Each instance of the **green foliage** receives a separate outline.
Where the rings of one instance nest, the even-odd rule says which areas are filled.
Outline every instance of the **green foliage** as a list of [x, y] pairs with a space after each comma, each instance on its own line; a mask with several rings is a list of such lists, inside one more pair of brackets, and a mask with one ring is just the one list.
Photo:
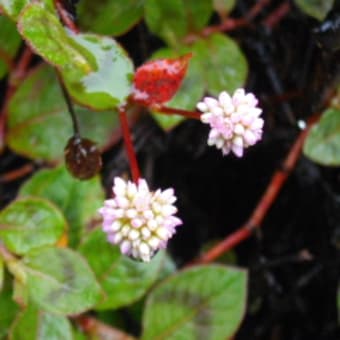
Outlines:
[[125, 102], [126, 98], [130, 93], [133, 69], [132, 63], [122, 48], [111, 38], [89, 34], [75, 34], [63, 27], [56, 16], [39, 3], [35, 3], [27, 6], [19, 17], [18, 26], [21, 34], [34, 51], [60, 70], [71, 95], [81, 104], [98, 110], [112, 109]]
[[31, 305], [19, 313], [13, 325], [12, 326], [9, 338], [11, 340], [47, 340], [45, 339], [54, 340], [73, 340], [70, 321], [66, 317], [45, 312], [39, 310], [35, 306]]
[[227, 15], [234, 7], [236, 3], [236, 0], [213, 0], [213, 6], [214, 8], [219, 14], [223, 15]]
[[158, 339], [177, 340], [182, 339], [188, 340], [200, 338], [215, 340], [221, 340], [229, 338], [235, 333], [243, 317], [246, 300], [246, 287], [247, 277], [246, 272], [222, 266], [212, 265], [210, 266], [202, 266], [183, 271], [169, 278], [153, 290], [149, 295], [144, 315], [144, 328], [143, 339], [147, 340]]
[[312, 128], [308, 136], [304, 145], [304, 151], [305, 155], [314, 161], [323, 165], [334, 166], [340, 166], [340, 110], [336, 109], [327, 109], [322, 116], [319, 122], [314, 126]]
[[150, 263], [143, 263], [132, 260], [121, 254], [118, 248], [113, 246], [107, 241], [104, 233], [99, 228], [90, 234], [88, 238], [79, 248], [81, 254], [87, 259], [101, 286], [103, 291], [103, 296], [100, 302], [96, 305], [96, 309], [111, 309], [116, 308], [130, 304], [143, 296], [158, 277], [165, 255], [161, 253], [155, 256]]
[[[67, 141], [72, 135], [72, 123], [67, 111], [67, 107], [59, 86], [56, 75], [52, 68], [45, 65], [35, 69], [23, 82], [9, 103], [8, 126], [7, 142], [12, 149], [18, 153], [30, 158], [51, 161], [57, 160], [63, 157], [64, 153], [64, 147]], [[89, 110], [77, 106], [75, 109], [80, 125], [81, 130], [83, 135], [97, 142], [100, 146], [104, 146], [108, 141], [113, 131], [117, 126], [118, 122], [117, 115], [113, 112], [108, 111], [96, 114]]]
[[7, 15], [15, 21], [22, 10], [30, 1], [31, 0], [0, 0], [0, 7], [3, 8], [4, 11], [6, 15]]
[[61, 212], [53, 205], [49, 201], [39, 198], [28, 197], [13, 202], [0, 213], [0, 241], [12, 252], [20, 255], [25, 254], [32, 250], [43, 246], [56, 244], [59, 239], [65, 230], [67, 224]]
[[86, 226], [96, 215], [98, 208], [101, 206], [104, 199], [104, 194], [98, 176], [87, 181], [81, 181], [76, 179], [70, 175], [63, 165], [57, 168], [49, 170], [42, 170], [37, 173], [21, 187], [20, 196], [25, 196], [30, 195], [42, 197], [48, 199], [57, 205], [64, 214], [69, 224], [69, 233], [71, 245], [76, 245], [79, 241], [84, 232]]
[[324, 20], [328, 13], [332, 8], [334, 3], [334, 0], [295, 0], [296, 5], [304, 12], [308, 15], [311, 16], [320, 21]]
[[22, 261], [26, 271], [27, 277], [27, 288], [30, 299], [42, 310], [63, 315], [68, 315], [80, 313], [94, 306], [100, 298], [100, 288], [91, 269], [83, 257], [76, 252], [69, 249], [46, 247], [33, 251], [26, 255]]
[[80, 26], [86, 30], [97, 33], [116, 36], [124, 33], [130, 29], [140, 20], [142, 19], [145, 0], [102, 0], [99, 2], [95, 2], [91, 0], [84, 0], [79, 2], [78, 11], [78, 15]]
[[146, 0], [145, 7], [145, 19], [150, 31], [162, 38], [170, 45], [175, 46], [179, 45], [184, 37], [190, 33], [197, 32], [205, 26], [211, 17], [213, 10], [211, 0], [174, 0], [170, 1], [164, 0]]
[[0, 38], [0, 79], [4, 77], [7, 73], [10, 65], [13, 61], [13, 59], [17, 52], [20, 46], [21, 40], [20, 36], [17, 31], [15, 24], [6, 17], [0, 15], [0, 33], [1, 31]]

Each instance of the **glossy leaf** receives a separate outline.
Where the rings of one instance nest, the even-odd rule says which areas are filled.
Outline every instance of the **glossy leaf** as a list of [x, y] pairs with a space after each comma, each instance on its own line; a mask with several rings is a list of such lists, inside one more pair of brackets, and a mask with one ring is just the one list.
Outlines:
[[1, 31], [0, 38], [0, 79], [4, 77], [7, 73], [12, 62], [20, 46], [21, 40], [20, 36], [17, 31], [15, 24], [11, 20], [4, 16], [0, 16], [0, 33]]
[[213, 6], [214, 8], [219, 14], [223, 15], [227, 15], [234, 7], [236, 3], [236, 0], [213, 0]]
[[[201, 72], [200, 65], [197, 60], [196, 55], [193, 55], [192, 59], [190, 60], [187, 72], [179, 89], [174, 97], [165, 105], [169, 107], [190, 110], [195, 110], [196, 103], [200, 100], [204, 92], [204, 83]], [[158, 123], [163, 129], [168, 130], [172, 129], [185, 119], [183, 116], [178, 115], [160, 114], [154, 111], [153, 116]], [[191, 52], [190, 48], [183, 48], [176, 50], [169, 48], [163, 48], [152, 55], [152, 59], [167, 58], [174, 58]]]
[[130, 29], [143, 17], [144, 0], [102, 0], [99, 2], [95, 2], [92, 0], [81, 0], [77, 6], [78, 20], [81, 28], [97, 33], [116, 36], [124, 33]]
[[[51, 161], [60, 160], [64, 155], [64, 147], [69, 139], [73, 134], [72, 123], [68, 113], [66, 104], [59, 86], [56, 75], [53, 69], [46, 65], [36, 68], [27, 78], [26, 78], [10, 101], [9, 105], [7, 142], [12, 150], [20, 154], [30, 158]], [[87, 109], [76, 106], [75, 110], [80, 124], [80, 128], [83, 136], [93, 140], [98, 143], [99, 147], [103, 147], [108, 142], [113, 131], [119, 124], [116, 112], [105, 112], [95, 113]]]
[[137, 69], [134, 79], [133, 99], [140, 104], [148, 106], [159, 105], [168, 101], [173, 97], [179, 88], [186, 73], [191, 54], [187, 54], [181, 57], [170, 59], [160, 59], [147, 62]]
[[10, 280], [7, 280], [3, 290], [0, 293], [0, 339], [3, 340], [7, 339], [8, 332], [11, 325], [19, 309], [18, 305], [14, 302], [12, 297], [13, 293], [11, 288], [11, 284]]
[[142, 339], [147, 340], [157, 339], [176, 340], [182, 339], [189, 340], [203, 339], [216, 340], [222, 340], [231, 338], [239, 326], [245, 312], [246, 296], [246, 272], [231, 268], [215, 265], [199, 266], [178, 273], [162, 283], [153, 290], [148, 297], [143, 319], [144, 330]]
[[66, 222], [61, 212], [53, 204], [46, 200], [39, 198], [29, 197], [15, 201], [0, 212], [0, 239], [10, 251], [20, 255], [25, 254], [31, 250], [46, 245], [51, 245], [56, 244], [66, 228]]
[[220, 92], [225, 91], [232, 92], [238, 88], [242, 87], [245, 83], [248, 71], [248, 67], [247, 60], [237, 44], [230, 38], [224, 35], [218, 33], [212, 35], [208, 38], [199, 40], [193, 47], [193, 53], [197, 61], [200, 65], [202, 74], [205, 82], [206, 88], [211, 94], [217, 96]]
[[28, 254], [23, 260], [27, 273], [27, 286], [30, 298], [41, 309], [48, 312], [66, 315], [81, 313], [89, 309], [95, 305], [100, 297], [100, 288], [91, 269], [86, 261], [77, 253], [69, 249], [63, 248], [55, 248], [41, 248]]
[[62, 74], [66, 86], [73, 97], [82, 105], [101, 110], [112, 109], [123, 103], [130, 93], [133, 68], [132, 62], [116, 41], [108, 37], [99, 36], [92, 34], [76, 34], [64, 28], [57, 17], [38, 2], [27, 6], [20, 16], [18, 23], [19, 31], [33, 50], [51, 64], [57, 67]]
[[328, 13], [332, 8], [334, 3], [334, 0], [295, 0], [296, 5], [304, 12], [308, 15], [311, 16], [320, 21], [324, 20]]
[[145, 19], [150, 31], [164, 39], [169, 45], [175, 46], [181, 44], [181, 40], [189, 33], [198, 32], [207, 24], [212, 14], [212, 0], [146, 0], [145, 5]]
[[304, 144], [304, 152], [307, 157], [314, 161], [323, 165], [332, 166], [340, 166], [340, 109], [328, 109], [323, 115], [319, 122], [313, 126]]
[[11, 329], [9, 340], [73, 340], [71, 325], [69, 321], [66, 317], [37, 310], [36, 306], [30, 305], [18, 315]]
[[83, 233], [86, 226], [95, 216], [104, 199], [104, 193], [99, 178], [97, 177], [87, 181], [81, 181], [76, 179], [70, 175], [63, 165], [55, 169], [38, 171], [21, 187], [19, 195], [22, 196], [32, 195], [42, 197], [48, 199], [56, 204], [64, 214], [69, 224], [70, 244], [74, 245], [78, 243]]
[[103, 299], [97, 304], [96, 309], [112, 309], [128, 305], [142, 297], [157, 278], [163, 261], [163, 254], [162, 252], [155, 256], [150, 263], [144, 263], [133, 260], [121, 254], [118, 247], [111, 245], [106, 239], [105, 235], [100, 228], [91, 233], [86, 241], [80, 246], [79, 250], [88, 261], [96, 276], [103, 290]]

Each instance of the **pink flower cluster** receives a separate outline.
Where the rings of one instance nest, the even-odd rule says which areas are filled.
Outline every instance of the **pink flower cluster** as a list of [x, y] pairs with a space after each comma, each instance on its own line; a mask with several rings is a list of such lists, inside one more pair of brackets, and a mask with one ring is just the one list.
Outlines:
[[197, 108], [202, 112], [201, 119], [203, 123], [209, 124], [211, 128], [208, 139], [208, 145], [213, 145], [222, 150], [223, 155], [227, 155], [232, 151], [238, 157], [242, 157], [244, 149], [254, 144], [262, 138], [262, 130], [264, 123], [263, 119], [259, 117], [262, 113], [261, 109], [257, 107], [258, 101], [255, 96], [251, 93], [246, 94], [244, 89], [239, 89], [234, 92], [232, 97], [225, 91], [219, 94], [218, 99], [210, 97], [205, 97], [202, 102], [197, 103]]
[[182, 224], [182, 220], [173, 215], [177, 212], [177, 208], [173, 204], [176, 200], [174, 194], [174, 190], [170, 188], [164, 191], [158, 190], [154, 192], [150, 191], [146, 182], [144, 179], [139, 179], [138, 184], [115, 177], [113, 189], [114, 198], [106, 200], [103, 207], [99, 211], [103, 218], [103, 230], [107, 233], [109, 242], [119, 246], [122, 253], [147, 262], [151, 259], [154, 254], [158, 249], [166, 247], [168, 241], [173, 235], [177, 226]]

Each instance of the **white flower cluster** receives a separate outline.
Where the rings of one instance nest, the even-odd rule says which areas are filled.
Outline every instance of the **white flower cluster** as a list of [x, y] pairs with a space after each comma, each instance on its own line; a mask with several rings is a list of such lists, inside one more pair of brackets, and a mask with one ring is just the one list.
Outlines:
[[262, 138], [262, 130], [264, 123], [263, 119], [259, 117], [262, 113], [261, 109], [257, 107], [258, 101], [255, 96], [251, 93], [246, 94], [244, 89], [237, 89], [232, 97], [225, 91], [219, 94], [218, 99], [210, 97], [205, 97], [202, 102], [197, 103], [197, 108], [202, 112], [201, 119], [203, 123], [209, 124], [211, 128], [208, 139], [208, 145], [213, 145], [222, 150], [223, 155], [227, 155], [231, 151], [238, 157], [242, 157], [244, 149], [254, 144]]
[[103, 218], [103, 230], [107, 233], [109, 242], [119, 246], [122, 253], [144, 261], [149, 261], [157, 250], [161, 248], [165, 248], [168, 240], [172, 237], [175, 232], [175, 228], [183, 222], [174, 215], [178, 210], [173, 204], [176, 200], [174, 194], [174, 190], [170, 188], [164, 191], [158, 190], [154, 192], [150, 191], [146, 182], [144, 179], [139, 179], [138, 184], [115, 177], [113, 189], [114, 198], [106, 200], [103, 207], [99, 211]]

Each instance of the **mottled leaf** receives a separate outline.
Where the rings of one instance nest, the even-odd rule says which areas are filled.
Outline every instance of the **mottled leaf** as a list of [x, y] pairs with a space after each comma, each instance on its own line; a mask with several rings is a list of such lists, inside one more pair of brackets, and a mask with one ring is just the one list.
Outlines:
[[[93, 307], [97, 302], [100, 297], [100, 288], [91, 269], [85, 259], [75, 252], [69, 249], [63, 248], [56, 248], [46, 247], [34, 251], [25, 256], [23, 260], [27, 273], [27, 286], [30, 298], [41, 309], [48, 312], [66, 315], [81, 313]], [[101, 256], [98, 252], [96, 255]]]
[[[68, 113], [67, 107], [58, 83], [56, 75], [53, 69], [46, 65], [35, 69], [24, 81], [9, 102], [7, 142], [12, 150], [27, 157], [35, 159], [42, 159], [48, 161], [60, 160], [64, 155], [64, 148], [68, 140], [73, 134], [72, 123]], [[82, 135], [98, 143], [99, 147], [103, 147], [109, 140], [113, 130], [119, 126], [119, 124], [116, 112], [105, 112], [95, 113], [87, 109], [76, 106], [75, 109], [80, 125]]]
[[20, 255], [25, 254], [31, 250], [46, 245], [51, 245], [56, 244], [66, 228], [66, 222], [61, 212], [51, 203], [44, 199], [32, 197], [28, 197], [13, 202], [0, 212], [0, 239], [10, 251]]
[[102, 0], [99, 2], [95, 2], [92, 0], [82, 0], [77, 7], [78, 19], [81, 28], [96, 33], [116, 36], [124, 33], [130, 29], [143, 17], [144, 4], [145, 0]]
[[180, 44], [182, 39], [189, 33], [198, 32], [206, 25], [210, 18], [213, 10], [212, 5], [212, 0], [146, 0], [145, 5], [145, 19], [150, 31], [164, 39], [169, 45], [175, 46]]
[[71, 176], [67, 171], [63, 165], [57, 168], [49, 170], [42, 170], [38, 172], [21, 187], [19, 195], [22, 196], [32, 195], [46, 198], [55, 203], [61, 209], [68, 221], [69, 225], [70, 241], [72, 245], [77, 244], [86, 226], [96, 215], [98, 208], [102, 205], [104, 198], [104, 193], [99, 178], [97, 177], [87, 181], [80, 181]]
[[197, 41], [193, 48], [193, 53], [201, 68], [201, 72], [207, 89], [211, 94], [216, 95], [223, 91], [233, 92], [238, 88], [242, 87], [245, 83], [248, 71], [248, 67], [247, 60], [237, 44], [230, 38], [221, 34], [214, 34], [207, 38]]
[[21, 40], [20, 36], [17, 31], [15, 24], [11, 20], [4, 16], [0, 16], [0, 33], [1, 31], [0, 38], [0, 79], [6, 75], [9, 70], [9, 68], [13, 62], [14, 57], [16, 54], [20, 46]]
[[145, 309], [143, 322], [144, 330], [142, 339], [147, 340], [157, 339], [176, 340], [195, 340], [199, 339], [222, 340], [231, 338], [239, 326], [245, 312], [247, 272], [231, 268], [215, 265], [208, 266], [199, 266], [180, 272], [166, 280], [154, 289], [149, 295]]
[[304, 12], [308, 15], [313, 17], [319, 20], [319, 21], [323, 21], [327, 15], [330, 10], [332, 9], [334, 2], [334, 0], [295, 0], [296, 5]]
[[81, 245], [79, 250], [88, 261], [96, 276], [103, 290], [103, 299], [97, 304], [96, 309], [111, 309], [116, 308], [130, 304], [143, 296], [149, 288], [156, 280], [162, 265], [164, 256], [162, 252], [154, 257], [150, 263], [144, 263], [133, 260], [121, 254], [118, 247], [114, 246], [107, 241], [104, 232], [98, 229], [90, 234], [87, 240]]
[[68, 319], [64, 316], [52, 314], [39, 310], [36, 306], [30, 305], [19, 314], [11, 328], [11, 331], [9, 336], [9, 340], [73, 340], [71, 325]]
[[304, 144], [304, 152], [307, 157], [320, 164], [330, 166], [340, 166], [340, 109], [328, 109], [323, 115], [319, 122], [313, 126]]
[[170, 100], [174, 96], [181, 84], [186, 72], [191, 55], [191, 53], [178, 58], [153, 60], [146, 63], [137, 69], [134, 78], [134, 87], [132, 95], [134, 100], [139, 103], [146, 106], [159, 105]]
[[76, 34], [63, 27], [56, 15], [47, 10], [38, 2], [27, 6], [20, 16], [18, 23], [19, 31], [31, 48], [48, 62], [58, 68], [62, 74], [66, 86], [74, 98], [81, 104], [99, 110], [112, 109], [123, 103], [130, 93], [133, 68], [132, 62], [117, 42], [111, 38], [92, 34]]

